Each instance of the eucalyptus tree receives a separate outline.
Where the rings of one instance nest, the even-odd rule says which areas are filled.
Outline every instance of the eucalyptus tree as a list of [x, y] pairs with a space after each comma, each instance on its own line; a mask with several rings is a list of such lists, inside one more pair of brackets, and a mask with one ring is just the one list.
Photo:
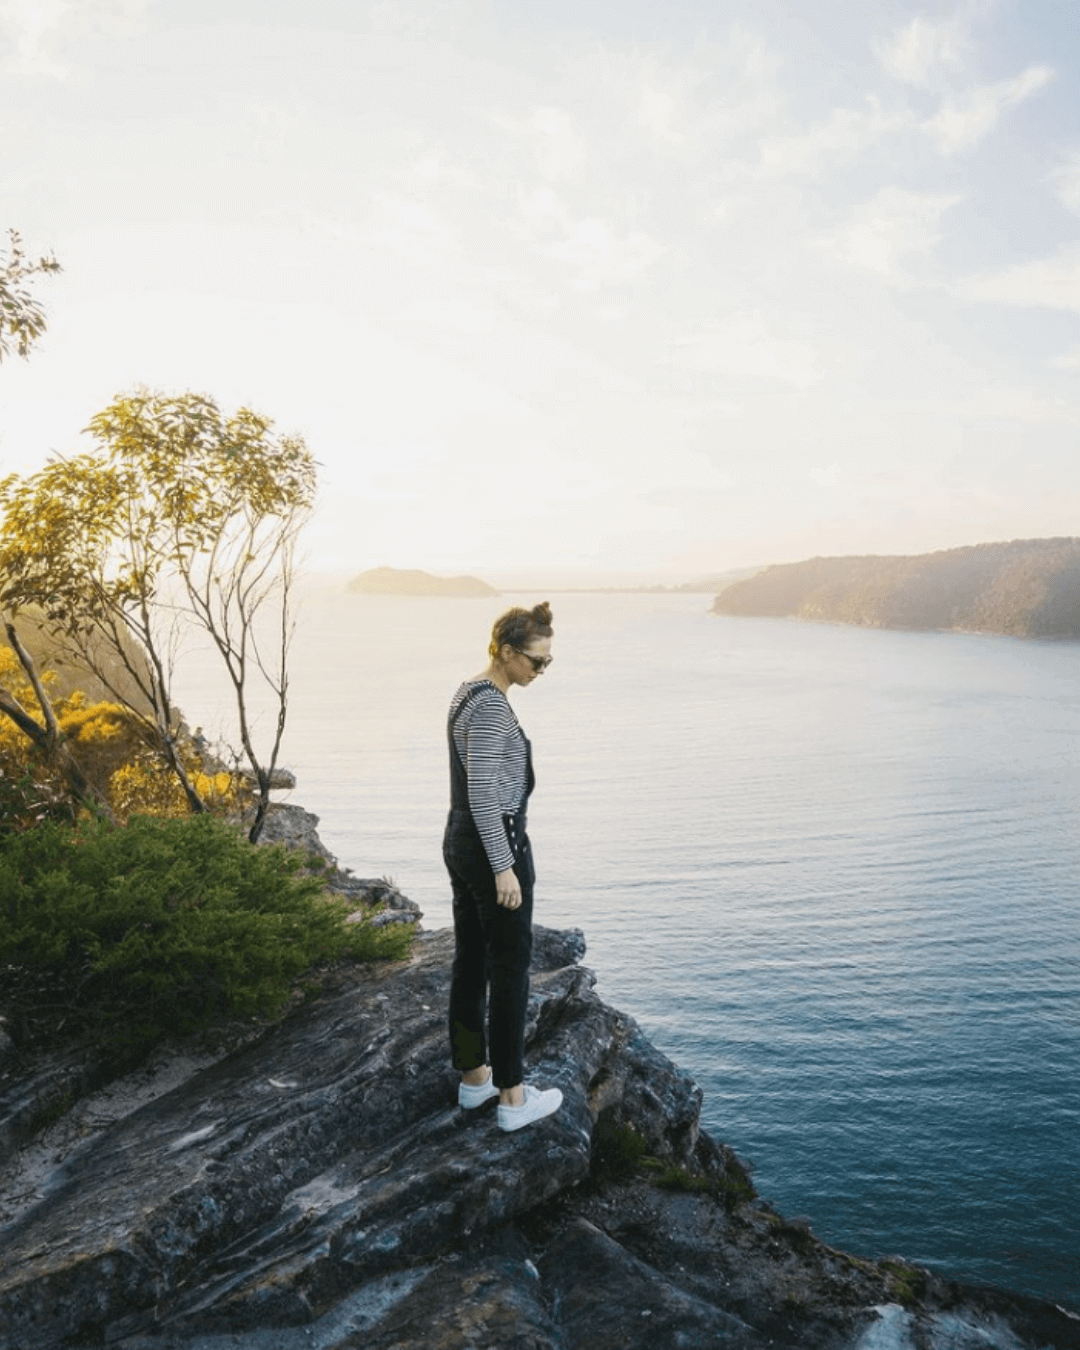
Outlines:
[[[98, 815], [114, 819], [109, 803], [96, 784], [88, 778], [63, 734], [46, 682], [32, 654], [24, 644], [11, 615], [3, 614], [2, 624], [9, 645], [24, 673], [25, 691], [17, 690], [13, 682], [0, 682], [0, 711], [28, 740], [43, 763], [59, 771], [66, 790], [68, 801], [83, 805]], [[34, 803], [32, 810], [47, 806], [51, 809], [60, 803], [51, 784], [39, 780], [35, 774], [35, 781], [14, 785], [15, 794], [22, 808]], [[23, 795], [29, 790], [32, 796], [29, 800]], [[36, 711], [30, 701], [31, 694]]]
[[[33, 604], [44, 614], [47, 627], [145, 725], [147, 737], [177, 775], [192, 811], [207, 809], [186, 766], [173, 690], [174, 671], [183, 643], [193, 629], [207, 635], [221, 660], [232, 690], [239, 739], [259, 796], [249, 836], [255, 841], [261, 831], [286, 721], [296, 538], [314, 503], [315, 463], [301, 437], [276, 434], [269, 419], [245, 408], [226, 416], [207, 395], [170, 395], [142, 390], [118, 398], [89, 422], [94, 449], [70, 458], [57, 458], [28, 478], [8, 477], [0, 485], [0, 601], [10, 610]], [[257, 685], [269, 691], [277, 712], [267, 748], [257, 745], [252, 707]]]
[[[4, 603], [3, 575], [0, 571], [0, 621], [9, 644], [25, 674], [27, 686], [37, 705], [36, 711], [8, 685], [0, 683], [0, 711], [27, 737], [44, 760], [59, 767], [74, 798], [101, 811], [108, 811], [100, 794], [84, 775], [69, 746], [64, 743], [49, 694], [35, 660], [22, 641], [11, 613]], [[34, 279], [61, 271], [60, 263], [51, 255], [28, 257], [18, 230], [9, 229], [7, 250], [0, 250], [0, 362], [15, 353], [25, 359], [48, 327], [44, 308], [31, 289]]]
[[59, 272], [61, 268], [56, 259], [49, 254], [33, 258], [27, 256], [19, 233], [13, 229], [8, 231], [8, 245], [6, 251], [0, 251], [0, 361], [14, 353], [25, 358], [46, 329], [46, 320], [43, 308], [29, 287], [36, 276]]

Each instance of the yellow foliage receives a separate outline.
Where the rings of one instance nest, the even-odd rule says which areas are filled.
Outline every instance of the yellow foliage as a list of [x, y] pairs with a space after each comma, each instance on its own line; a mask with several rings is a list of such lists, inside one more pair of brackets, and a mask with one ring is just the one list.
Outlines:
[[[62, 734], [68, 742], [83, 773], [102, 792], [119, 821], [126, 821], [130, 814], [184, 816], [190, 809], [179, 781], [153, 746], [154, 728], [120, 705], [106, 702], [88, 703], [82, 691], [74, 691], [69, 697], [56, 700], [54, 707]], [[61, 800], [66, 793], [59, 774], [44, 764], [30, 740], [7, 718], [0, 715], [0, 774], [15, 782], [29, 775], [45, 796]], [[226, 771], [206, 772], [202, 761], [192, 749], [185, 766], [194, 787], [212, 811], [231, 814], [242, 811], [250, 795], [236, 775]], [[32, 715], [39, 715], [36, 698], [14, 653], [5, 646], [0, 649], [0, 681]], [[55, 680], [54, 672], [45, 670], [41, 678], [47, 686]]]
[[[4, 645], [0, 650], [0, 682], [9, 690], [25, 705], [29, 699], [31, 707], [37, 706], [33, 690], [14, 651], [10, 646]], [[47, 669], [39, 672], [41, 680], [47, 690], [54, 685], [57, 677], [53, 670]]]
[[[184, 816], [190, 809], [180, 783], [159, 759], [147, 752], [121, 766], [109, 777], [106, 793], [117, 817], [125, 821], [130, 814], [165, 816]], [[208, 774], [193, 769], [190, 773], [192, 785], [211, 810], [227, 813], [238, 812], [243, 804], [243, 793], [234, 775], [227, 772]]]

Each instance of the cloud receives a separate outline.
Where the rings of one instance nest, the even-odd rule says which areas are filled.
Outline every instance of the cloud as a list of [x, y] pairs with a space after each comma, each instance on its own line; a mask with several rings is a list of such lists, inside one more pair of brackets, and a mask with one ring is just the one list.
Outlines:
[[683, 144], [687, 139], [684, 133], [674, 127], [677, 111], [677, 102], [674, 96], [646, 85], [642, 90], [639, 108], [639, 123], [657, 140], [665, 141], [673, 145]]
[[908, 84], [922, 87], [932, 83], [939, 71], [961, 66], [968, 43], [966, 16], [959, 14], [949, 19], [935, 20], [919, 14], [905, 27], [899, 30], [886, 42], [875, 41], [872, 46], [881, 63], [890, 74]]
[[545, 107], [536, 110], [527, 125], [533, 135], [540, 171], [550, 181], [580, 178], [586, 162], [586, 142], [566, 113], [555, 107]]
[[913, 120], [910, 114], [890, 115], [884, 113], [876, 100], [871, 99], [866, 110], [839, 108], [834, 110], [828, 120], [801, 134], [768, 138], [761, 143], [759, 170], [767, 174], [812, 173], [818, 170], [822, 160], [834, 160], [842, 156], [850, 156], [879, 141], [884, 135], [911, 125]]
[[601, 219], [586, 219], [577, 222], [563, 240], [550, 244], [541, 250], [546, 256], [568, 264], [577, 272], [576, 285], [583, 290], [597, 290], [602, 284], [628, 281], [649, 266], [666, 251], [643, 232], [633, 232], [620, 240], [607, 222]]
[[1080, 150], [1074, 150], [1068, 155], [1051, 171], [1050, 178], [1059, 199], [1068, 210], [1080, 215]]
[[773, 335], [761, 314], [741, 314], [674, 342], [670, 359], [672, 366], [679, 369], [715, 372], [736, 379], [766, 379], [806, 389], [817, 383], [824, 375], [813, 347], [801, 342]]
[[59, 55], [60, 49], [72, 40], [95, 30], [123, 34], [136, 30], [145, 17], [149, 0], [0, 0], [0, 45], [13, 49], [3, 63], [3, 69], [9, 73], [27, 76], [40, 76], [63, 80], [70, 74], [70, 67]]
[[607, 220], [600, 218], [576, 219], [552, 189], [543, 187], [522, 200], [520, 220], [513, 227], [541, 255], [566, 265], [574, 274], [573, 284], [581, 291], [594, 291], [606, 284], [617, 284], [631, 280], [658, 259], [667, 250], [641, 231], [635, 231], [621, 237]]
[[[639, 486], [655, 496], [671, 492], [695, 494], [725, 492], [737, 485], [737, 477], [726, 463], [717, 463], [712, 454], [676, 445], [667, 445], [662, 456], [641, 458], [635, 466], [633, 477]], [[623, 475], [627, 472], [625, 467], [620, 470]]]
[[556, 106], [544, 106], [536, 109], [530, 117], [524, 120], [494, 114], [491, 120], [497, 127], [516, 136], [524, 135], [532, 140], [537, 164], [541, 175], [550, 182], [581, 179], [585, 167], [587, 151], [585, 138], [569, 115]]
[[489, 337], [495, 332], [497, 324], [497, 314], [495, 310], [451, 301], [441, 301], [432, 298], [421, 302], [415, 302], [405, 308], [399, 316], [404, 320], [414, 322], [430, 327], [449, 331], [468, 337]]
[[936, 227], [943, 213], [961, 200], [960, 196], [940, 196], [916, 193], [895, 187], [883, 189], [868, 203], [857, 212], [851, 223], [823, 241], [823, 246], [843, 261], [855, 267], [878, 275], [892, 283], [903, 282], [900, 261], [910, 254], [929, 254], [942, 237]]
[[373, 199], [377, 236], [380, 242], [401, 254], [419, 262], [429, 262], [451, 253], [459, 253], [459, 240], [456, 232], [430, 202], [419, 197], [403, 196], [390, 193], [375, 193]]
[[986, 419], [1016, 421], [1038, 425], [1080, 425], [1080, 406], [1068, 403], [1062, 398], [1048, 398], [1029, 388], [1012, 389], [995, 387], [982, 390], [955, 410], [962, 415]]
[[0, 0], [0, 34], [14, 49], [14, 53], [5, 64], [11, 73], [46, 76], [63, 80], [67, 76], [69, 68], [52, 53], [58, 44], [62, 25], [71, 8], [70, 0]]
[[1054, 71], [1049, 67], [1040, 65], [1031, 67], [1012, 79], [971, 89], [960, 95], [948, 95], [937, 114], [921, 124], [923, 130], [936, 144], [941, 153], [947, 155], [973, 146], [995, 129], [1003, 112], [1017, 105], [1042, 89], [1054, 78]]
[[1020, 264], [996, 274], [969, 279], [956, 288], [960, 297], [1012, 305], [1052, 308], [1080, 312], [1080, 241], [1063, 245], [1051, 258]]
[[821, 488], [832, 488], [838, 486], [842, 467], [834, 461], [826, 465], [813, 465], [808, 472], [808, 478]]
[[538, 317], [552, 314], [560, 308], [561, 300], [558, 290], [549, 283], [534, 277], [525, 271], [504, 264], [478, 268], [476, 275], [484, 295], [495, 300], [508, 313], [523, 315], [530, 324]]
[[572, 217], [564, 201], [551, 187], [537, 189], [526, 195], [522, 195], [519, 200], [520, 216], [517, 232], [529, 235], [544, 234], [557, 230], [564, 230], [569, 227]]
[[[871, 44], [880, 62], [891, 75], [909, 85], [925, 88], [939, 88], [951, 73], [962, 69], [970, 46], [969, 25], [976, 4], [972, 1], [950, 18], [933, 18], [920, 14], [886, 40]], [[1054, 78], [1054, 71], [1046, 65], [1033, 65], [1011, 79], [946, 93], [937, 114], [921, 122], [921, 129], [934, 141], [941, 154], [949, 155], [973, 146], [995, 129], [1003, 112], [1035, 94]]]
[[1080, 346], [1076, 346], [1065, 352], [1058, 355], [1051, 363], [1055, 368], [1063, 369], [1080, 370]]
[[453, 33], [460, 30], [469, 19], [475, 8], [471, 0], [374, 0], [366, 8], [366, 19], [373, 31], [399, 37], [426, 40], [438, 34]]

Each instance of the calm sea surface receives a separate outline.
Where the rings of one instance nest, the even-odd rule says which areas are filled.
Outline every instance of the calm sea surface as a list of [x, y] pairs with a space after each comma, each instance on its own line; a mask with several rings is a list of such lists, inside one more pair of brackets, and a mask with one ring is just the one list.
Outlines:
[[[538, 865], [537, 922], [584, 929], [601, 996], [635, 1016], [653, 1040], [703, 1086], [705, 1126], [754, 1164], [758, 1190], [788, 1215], [806, 1215], [821, 1238], [860, 1255], [898, 1254], [956, 1277], [1005, 1285], [1080, 1306], [1080, 644], [892, 632], [711, 616], [706, 596], [553, 595], [556, 661], [544, 678], [511, 696], [534, 746], [538, 781], [529, 820]], [[456, 683], [482, 668], [491, 619], [515, 600], [439, 601], [327, 596], [306, 603], [294, 649], [292, 703], [284, 760], [300, 778], [294, 799], [320, 815], [326, 844], [359, 875], [388, 875], [423, 906], [428, 929], [450, 922], [439, 847], [447, 797], [444, 711]], [[195, 661], [186, 672], [180, 702], [212, 734], [215, 692]]]

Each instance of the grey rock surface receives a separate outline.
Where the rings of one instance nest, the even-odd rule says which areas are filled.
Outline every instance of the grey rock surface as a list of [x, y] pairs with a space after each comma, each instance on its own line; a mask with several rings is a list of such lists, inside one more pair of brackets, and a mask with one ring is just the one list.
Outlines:
[[16, 1056], [16, 1048], [6, 1029], [5, 1019], [0, 1015], [0, 1068], [14, 1060]]
[[[320, 839], [317, 830], [320, 817], [298, 805], [279, 803], [272, 803], [267, 812], [259, 839], [260, 844], [282, 843], [290, 847], [299, 847], [322, 858], [332, 866], [336, 866], [336, 860]], [[251, 818], [249, 813], [245, 823]]]
[[[388, 923], [417, 923], [424, 915], [418, 904], [399, 890], [388, 879], [356, 878], [340, 871], [330, 880], [329, 889], [345, 896], [360, 907], [353, 917], [357, 920], [368, 917], [373, 927], [381, 927]], [[370, 909], [381, 905], [381, 912], [371, 916]]]
[[325, 874], [328, 889], [345, 896], [366, 910], [378, 904], [383, 910], [372, 919], [373, 926], [381, 927], [389, 923], [417, 923], [423, 916], [418, 904], [406, 896], [386, 878], [355, 878], [348, 869], [341, 870], [336, 859], [318, 835], [319, 816], [297, 805], [273, 803], [269, 807], [259, 840], [260, 844], [283, 844], [290, 848], [297, 848], [321, 858], [328, 867]]
[[529, 1079], [564, 1090], [559, 1113], [515, 1135], [498, 1131], [493, 1105], [466, 1113], [456, 1106], [456, 1077], [447, 1064], [444, 1024], [452, 940], [449, 932], [420, 933], [406, 964], [341, 971], [334, 986], [247, 1045], [115, 1122], [69, 1155], [44, 1184], [38, 1202], [0, 1230], [0, 1349], [75, 1350], [108, 1344], [127, 1350], [437, 1350], [474, 1348], [580, 1350], [764, 1345], [889, 1350], [1080, 1345], [1080, 1322], [1047, 1304], [995, 1292], [965, 1290], [900, 1261], [864, 1262], [822, 1245], [803, 1221], [786, 1221], [755, 1196], [735, 1155], [699, 1130], [700, 1089], [648, 1042], [634, 1022], [596, 997], [580, 934], [538, 929], [527, 1045]]

